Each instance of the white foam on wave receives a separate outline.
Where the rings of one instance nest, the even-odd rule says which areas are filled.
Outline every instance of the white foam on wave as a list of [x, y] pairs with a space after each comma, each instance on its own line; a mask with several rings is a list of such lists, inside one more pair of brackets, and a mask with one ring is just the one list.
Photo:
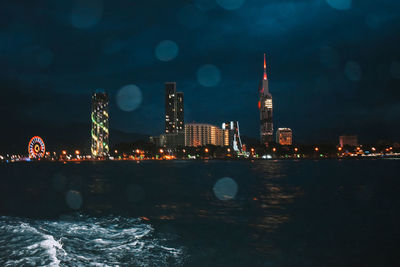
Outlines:
[[[15, 248], [18, 243], [36, 240], [35, 244], [28, 245], [12, 251], [12, 255], [24, 258], [13, 260], [8, 260], [5, 265], [19, 265], [25, 263], [36, 263], [38, 259], [34, 256], [42, 249], [43, 249], [49, 258], [49, 262], [44, 263], [49, 266], [59, 266], [60, 261], [57, 257], [57, 250], [60, 250], [66, 254], [62, 247], [62, 244], [54, 239], [53, 235], [46, 234], [41, 232], [37, 229], [29, 224], [25, 222], [18, 225], [11, 224], [9, 225], [1, 225], [0, 229], [7, 232], [11, 232], [16, 235], [12, 239], [10, 246]], [[41, 261], [43, 264], [43, 258], [40, 254]], [[15, 255], [16, 251], [19, 254]]]
[[0, 218], [0, 231], [6, 231], [10, 237], [15, 238], [14, 246], [10, 246], [9, 251], [14, 251], [21, 247], [20, 253], [8, 261], [9, 265], [34, 265], [59, 266], [69, 265], [74, 266], [114, 266], [124, 264], [138, 266], [169, 266], [173, 261], [173, 265], [181, 265], [183, 261], [183, 247], [170, 245], [172, 236], [167, 239], [157, 236], [153, 227], [139, 219], [135, 219], [119, 217], [97, 218], [79, 216], [59, 221], [25, 221], [21, 223], [22, 219], [14, 218], [15, 222], [13, 226], [8, 227]]

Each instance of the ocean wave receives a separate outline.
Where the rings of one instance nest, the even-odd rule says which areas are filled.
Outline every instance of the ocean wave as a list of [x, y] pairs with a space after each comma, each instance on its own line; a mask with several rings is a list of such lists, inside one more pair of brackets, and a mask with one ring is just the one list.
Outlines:
[[10, 217], [0, 217], [0, 265], [5, 266], [27, 265], [54, 266], [80, 266], [84, 265], [101, 266], [129, 265], [140, 266], [157, 266], [182, 265], [185, 257], [183, 247], [176, 243], [173, 237], [160, 237], [152, 226], [137, 219], [118, 217], [97, 218], [79, 215], [71, 217], [66, 217], [61, 220], [54, 221], [44, 220], [32, 220]]

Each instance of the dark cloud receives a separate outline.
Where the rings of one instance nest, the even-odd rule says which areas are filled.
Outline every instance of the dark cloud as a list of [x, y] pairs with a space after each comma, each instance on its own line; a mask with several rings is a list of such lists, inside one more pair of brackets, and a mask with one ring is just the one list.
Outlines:
[[[400, 52], [397, 47], [400, 42], [400, 3], [396, 1], [353, 1], [350, 10], [335, 10], [325, 0], [283, 1], [266, 1], [248, 0], [237, 10], [224, 10], [212, 0], [180, 1], [103, 1], [99, 0], [53, 1], [7, 1], [0, 4], [0, 85], [2, 92], [2, 113], [7, 114], [4, 125], [9, 133], [24, 131], [24, 125], [36, 117], [38, 126], [45, 122], [57, 124], [85, 123], [89, 116], [91, 94], [95, 88], [105, 88], [111, 95], [111, 124], [117, 129], [129, 132], [156, 134], [162, 132], [164, 112], [164, 81], [177, 81], [179, 90], [185, 93], [185, 120], [219, 124], [227, 120], [240, 120], [242, 134], [258, 137], [257, 89], [262, 73], [262, 53], [267, 52], [270, 89], [274, 97], [276, 127], [293, 127], [296, 142], [335, 141], [338, 135], [344, 133], [358, 133], [361, 140], [398, 139], [400, 126], [396, 119], [399, 114], [400, 101], [398, 67]], [[135, 84], [142, 90], [143, 102], [134, 112], [122, 112], [115, 104], [115, 94], [126, 84]], [[196, 73], [204, 64], [213, 64], [220, 70], [221, 80], [215, 87], [205, 87], [198, 83]], [[172, 40], [179, 48], [176, 58], [167, 62], [157, 60], [154, 49], [162, 40]], [[76, 10], [83, 4], [102, 5], [93, 14]], [[90, 20], [79, 21], [87, 13]]]

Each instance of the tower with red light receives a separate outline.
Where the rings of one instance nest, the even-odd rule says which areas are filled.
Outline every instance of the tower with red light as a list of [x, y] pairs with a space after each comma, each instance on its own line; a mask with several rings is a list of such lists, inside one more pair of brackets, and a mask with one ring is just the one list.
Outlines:
[[273, 105], [272, 96], [269, 91], [267, 74], [266, 67], [267, 67], [266, 62], [266, 56], [264, 53], [264, 71], [263, 78], [260, 84], [259, 91], [259, 100], [258, 105], [260, 112], [260, 139], [262, 144], [268, 146], [268, 143], [273, 141]]

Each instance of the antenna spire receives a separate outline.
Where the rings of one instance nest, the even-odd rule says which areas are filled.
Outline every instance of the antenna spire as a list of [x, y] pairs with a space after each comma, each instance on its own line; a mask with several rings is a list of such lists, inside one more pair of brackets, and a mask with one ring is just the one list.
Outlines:
[[266, 63], [266, 55], [264, 52], [264, 80], [267, 80]]

